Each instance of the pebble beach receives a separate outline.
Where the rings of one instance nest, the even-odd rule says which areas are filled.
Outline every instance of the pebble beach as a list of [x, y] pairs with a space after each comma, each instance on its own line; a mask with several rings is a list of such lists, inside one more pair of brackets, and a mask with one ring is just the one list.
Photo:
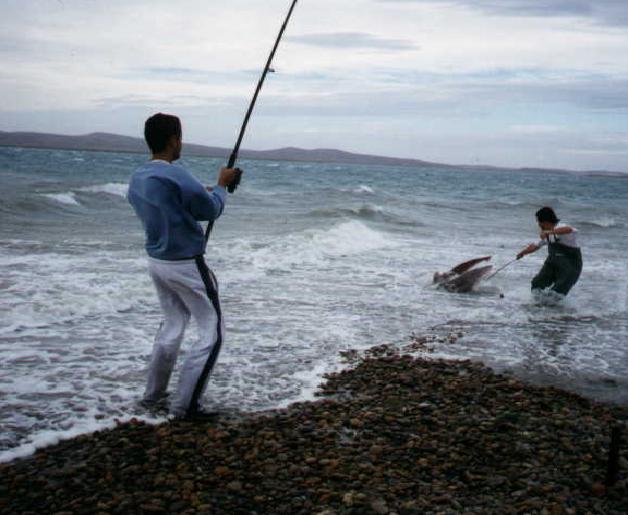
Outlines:
[[155, 426], [136, 420], [105, 430], [68, 440], [36, 452], [33, 456], [0, 465], [0, 510], [1, 514], [52, 513], [60, 514], [185, 513], [248, 514], [446, 514], [453, 513], [624, 514], [628, 509], [628, 450], [625, 437], [620, 449], [619, 471], [612, 486], [605, 486], [611, 427], [625, 427], [626, 409], [597, 403], [553, 387], [532, 386], [473, 362], [430, 359], [416, 353], [426, 342], [418, 337], [405, 347], [382, 345], [363, 352], [344, 352], [347, 369], [327, 375], [313, 402], [295, 403], [287, 408], [256, 413], [225, 413], [215, 422], [172, 421]]

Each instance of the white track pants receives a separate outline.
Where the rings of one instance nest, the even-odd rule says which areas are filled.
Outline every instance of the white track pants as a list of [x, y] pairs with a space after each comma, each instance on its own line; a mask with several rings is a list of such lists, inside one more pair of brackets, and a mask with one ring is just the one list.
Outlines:
[[209, 376], [217, 360], [223, 339], [223, 324], [218, 295], [218, 286], [214, 275], [208, 268], [202, 256], [193, 259], [177, 261], [166, 261], [149, 258], [149, 273], [155, 285], [164, 317], [156, 336], [149, 369], [147, 385], [144, 400], [150, 402], [157, 402], [165, 396], [171, 374], [173, 370], [186, 327], [192, 315], [198, 327], [198, 338], [189, 350], [181, 369], [177, 394], [170, 406], [171, 413], [181, 415], [192, 413], [199, 408], [201, 398], [207, 386]]

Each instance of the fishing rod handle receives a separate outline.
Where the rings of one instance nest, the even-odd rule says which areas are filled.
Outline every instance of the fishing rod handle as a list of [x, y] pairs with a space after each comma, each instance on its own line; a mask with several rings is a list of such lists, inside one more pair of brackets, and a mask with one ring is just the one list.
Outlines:
[[[231, 183], [227, 186], [227, 190], [229, 193], [233, 193], [240, 183], [242, 174], [242, 170], [239, 168], [235, 168], [236, 172], [235, 176]], [[238, 153], [236, 147], [231, 154], [226, 167], [229, 168], [234, 168], [237, 158]]]
[[231, 183], [227, 186], [227, 190], [229, 193], [233, 193], [240, 183], [242, 174], [244, 172], [239, 168], [235, 168], [236, 172], [234, 178]]

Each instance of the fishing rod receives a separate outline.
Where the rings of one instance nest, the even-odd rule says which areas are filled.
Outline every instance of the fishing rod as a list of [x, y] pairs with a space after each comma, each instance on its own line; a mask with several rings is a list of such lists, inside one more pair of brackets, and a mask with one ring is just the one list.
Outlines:
[[519, 259], [518, 257], [510, 261], [498, 269], [493, 273], [486, 278], [485, 280], [488, 280], [495, 276], [495, 275], [509, 266], [516, 261], [520, 260]]
[[[265, 66], [251, 101], [245, 115], [238, 137], [227, 164], [227, 168], [233, 168], [237, 160], [241, 144], [249, 121], [259, 94], [261, 90], [266, 77], [269, 71], [273, 71], [271, 65], [278, 47], [289, 21], [296, 4], [298, 0], [292, 0], [288, 13], [281, 27], [272, 49], [269, 55]], [[227, 189], [229, 193], [233, 193], [240, 183], [242, 172], [239, 168], [233, 180], [228, 186]], [[214, 223], [213, 221], [208, 223], [205, 235], [205, 241], [207, 245]]]

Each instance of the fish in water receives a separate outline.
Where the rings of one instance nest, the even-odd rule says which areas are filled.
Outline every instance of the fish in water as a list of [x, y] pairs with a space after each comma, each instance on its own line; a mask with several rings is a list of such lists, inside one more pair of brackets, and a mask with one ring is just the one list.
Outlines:
[[485, 256], [460, 263], [447, 272], [442, 273], [436, 272], [433, 277], [433, 283], [451, 292], [455, 292], [464, 293], [472, 291], [476, 284], [493, 269], [492, 265], [487, 265], [475, 268], [474, 267], [479, 263], [490, 260], [492, 256]]

